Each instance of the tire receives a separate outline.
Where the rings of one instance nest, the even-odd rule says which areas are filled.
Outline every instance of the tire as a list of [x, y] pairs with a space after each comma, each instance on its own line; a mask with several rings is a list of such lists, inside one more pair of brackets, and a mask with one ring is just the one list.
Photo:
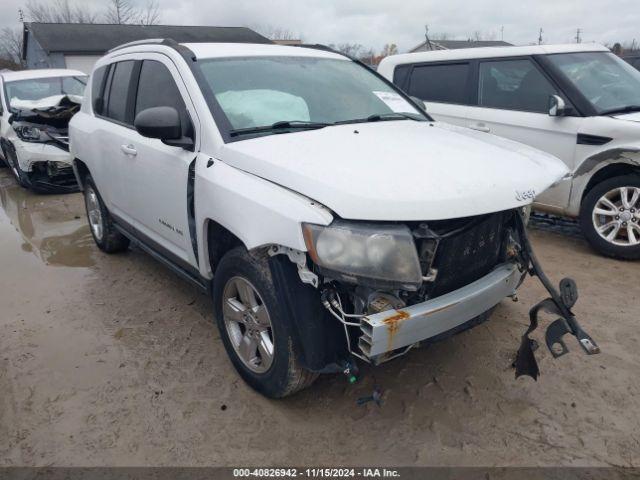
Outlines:
[[129, 239], [120, 233], [115, 227], [111, 217], [99, 193], [91, 176], [87, 175], [84, 181], [85, 186], [84, 191], [85, 204], [90, 230], [96, 244], [101, 250], [107, 253], [115, 253], [127, 250], [129, 243]]
[[[581, 205], [580, 220], [581, 229], [591, 246], [597, 251], [606, 256], [620, 259], [631, 260], [640, 259], [640, 174], [629, 174], [608, 179], [596, 185], [587, 193]], [[626, 202], [622, 202], [622, 195], [626, 187]], [[604, 214], [600, 215], [595, 213], [596, 209]]]
[[[293, 339], [291, 328], [285, 317], [283, 306], [278, 303], [272, 278], [266, 255], [250, 253], [242, 246], [228, 252], [221, 260], [216, 270], [213, 287], [213, 300], [215, 317], [224, 346], [231, 361], [243, 380], [257, 391], [270, 398], [281, 398], [299, 391], [311, 385], [318, 375], [301, 367], [297, 361], [296, 343]], [[242, 341], [247, 345], [244, 357], [240, 354]], [[252, 311], [248, 316], [242, 312], [248, 312], [246, 306], [253, 306]], [[268, 347], [269, 341], [272, 346], [270, 356]], [[253, 294], [248, 293], [247, 289], [253, 289]]]
[[8, 159], [6, 151], [4, 147], [4, 145], [0, 145], [0, 153], [2, 156], [2, 158], [0, 162], [0, 168], [9, 168], [10, 166], [8, 162]]
[[28, 173], [23, 171], [20, 167], [16, 153], [11, 146], [4, 150], [6, 162], [18, 184], [24, 188], [30, 188], [31, 184]]

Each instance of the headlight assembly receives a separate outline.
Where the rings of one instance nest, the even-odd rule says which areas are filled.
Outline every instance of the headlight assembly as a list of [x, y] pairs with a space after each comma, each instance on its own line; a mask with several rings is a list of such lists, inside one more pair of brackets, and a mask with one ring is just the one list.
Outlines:
[[36, 127], [27, 125], [15, 125], [14, 129], [19, 138], [24, 141], [31, 142], [45, 142], [51, 139], [50, 138], [49, 135], [44, 131]]
[[332, 273], [337, 278], [354, 283], [360, 283], [373, 285], [392, 284], [400, 286], [405, 289], [415, 290], [422, 282], [422, 273], [414, 241], [409, 228], [404, 225], [352, 223], [338, 220], [327, 226], [308, 224], [302, 225], [305, 242], [309, 253], [314, 263], [327, 273]]

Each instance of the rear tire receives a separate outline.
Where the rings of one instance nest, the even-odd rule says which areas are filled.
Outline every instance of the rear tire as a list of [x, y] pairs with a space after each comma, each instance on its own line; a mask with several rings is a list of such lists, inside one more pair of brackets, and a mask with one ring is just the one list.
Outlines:
[[111, 217], [99, 193], [91, 176], [87, 174], [84, 180], [84, 191], [85, 205], [91, 233], [97, 246], [103, 251], [107, 253], [114, 253], [127, 250], [129, 243], [129, 239], [120, 233], [115, 227]]
[[585, 237], [593, 248], [605, 256], [628, 260], [640, 259], [640, 174], [629, 174], [608, 179], [594, 186], [583, 199], [580, 215], [580, 224]]
[[277, 301], [274, 285], [266, 256], [247, 252], [244, 247], [237, 247], [224, 255], [217, 267], [213, 287], [214, 313], [223, 343], [232, 363], [244, 381], [257, 391], [270, 398], [281, 398], [295, 393], [311, 385], [318, 375], [301, 367], [297, 359], [296, 343], [293, 338], [291, 328], [285, 317], [283, 306]]

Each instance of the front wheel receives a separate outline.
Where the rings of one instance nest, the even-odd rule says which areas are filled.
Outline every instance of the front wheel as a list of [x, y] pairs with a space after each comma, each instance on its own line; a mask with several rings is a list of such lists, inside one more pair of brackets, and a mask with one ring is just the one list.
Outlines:
[[593, 248], [605, 255], [615, 258], [631, 260], [640, 258], [640, 175], [634, 174], [629, 174], [608, 179], [594, 186], [585, 197], [581, 206], [580, 223], [585, 236]]
[[215, 316], [224, 346], [234, 366], [240, 375], [251, 387], [268, 397], [279, 398], [290, 395], [310, 385], [318, 375], [301, 367], [298, 362], [296, 348], [290, 325], [285, 319], [283, 306], [277, 301], [274, 285], [266, 257], [259, 254], [248, 253], [242, 246], [228, 252], [221, 260], [216, 270], [213, 288]]
[[30, 188], [31, 184], [28, 173], [23, 171], [20, 167], [16, 152], [14, 151], [12, 146], [4, 150], [6, 162], [10, 169], [14, 177], [19, 185], [25, 188]]

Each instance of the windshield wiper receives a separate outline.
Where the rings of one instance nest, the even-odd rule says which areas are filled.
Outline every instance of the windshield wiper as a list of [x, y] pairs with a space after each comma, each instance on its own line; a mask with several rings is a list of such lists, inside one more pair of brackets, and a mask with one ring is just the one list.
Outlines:
[[276, 132], [282, 132], [290, 130], [301, 130], [320, 129], [334, 124], [330, 123], [301, 121], [300, 121], [280, 121], [268, 126], [253, 127], [230, 130], [230, 136], [237, 136], [257, 133]]
[[608, 110], [607, 110], [600, 112], [600, 115], [608, 115], [620, 113], [628, 113], [633, 112], [640, 111], [640, 105], [628, 105], [630, 106], [621, 107]]
[[365, 118], [360, 118], [348, 120], [340, 121], [335, 123], [337, 124], [367, 123], [372, 122], [387, 121], [408, 119], [416, 121], [426, 121], [426, 119], [419, 114], [415, 114], [399, 112], [387, 112], [389, 113], [375, 114], [371, 115]]

